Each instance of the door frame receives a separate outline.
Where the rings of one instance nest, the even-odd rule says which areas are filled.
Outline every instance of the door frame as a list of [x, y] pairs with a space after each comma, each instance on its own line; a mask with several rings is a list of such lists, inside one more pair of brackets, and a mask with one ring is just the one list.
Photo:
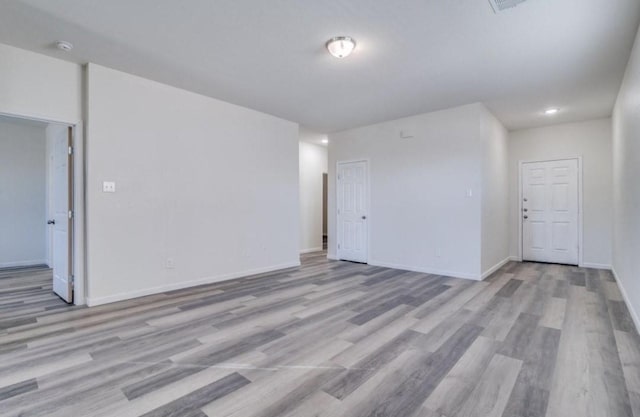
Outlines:
[[85, 268], [86, 264], [85, 227], [85, 174], [86, 170], [84, 150], [85, 146], [83, 121], [72, 122], [60, 120], [55, 120], [19, 114], [0, 112], [0, 115], [15, 118], [57, 124], [71, 127], [73, 148], [72, 161], [73, 168], [72, 173], [72, 186], [69, 192], [73, 199], [73, 217], [71, 237], [72, 243], [72, 261], [71, 270], [74, 277], [74, 294], [73, 305], [86, 305], [86, 294], [87, 284]]
[[366, 186], [365, 188], [367, 195], [365, 199], [367, 206], [367, 221], [366, 226], [367, 230], [366, 245], [367, 251], [366, 260], [364, 263], [368, 264], [371, 258], [370, 254], [371, 250], [371, 226], [372, 218], [371, 199], [370, 162], [369, 158], [360, 158], [356, 159], [340, 160], [336, 161], [335, 181], [336, 203], [336, 243], [335, 247], [336, 251], [336, 258], [340, 260], [340, 250], [338, 247], [340, 236], [339, 229], [340, 231], [340, 223], [338, 210], [341, 200], [339, 190], [339, 168], [341, 164], [345, 164], [361, 162], [365, 162], [365, 170]]
[[518, 261], [523, 262], [523, 220], [522, 216], [523, 204], [523, 165], [527, 163], [548, 162], [558, 161], [577, 160], [578, 166], [577, 176], [578, 198], [578, 266], [583, 268], [583, 191], [583, 171], [582, 156], [576, 156], [572, 157], [553, 158], [545, 159], [523, 160], [518, 160], [518, 247]]

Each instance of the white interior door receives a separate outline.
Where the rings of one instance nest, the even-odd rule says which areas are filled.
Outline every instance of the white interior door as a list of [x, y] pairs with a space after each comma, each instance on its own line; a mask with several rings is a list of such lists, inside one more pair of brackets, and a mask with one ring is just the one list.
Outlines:
[[523, 260], [577, 265], [579, 249], [578, 216], [579, 204], [578, 181], [578, 160], [574, 159], [526, 163], [522, 164], [522, 232]]
[[364, 160], [359, 162], [339, 163], [337, 175], [338, 179], [337, 212], [338, 233], [337, 244], [337, 255], [339, 259], [366, 263], [368, 259], [367, 247], [368, 235], [367, 218], [368, 214], [367, 177], [367, 164]]
[[72, 171], [71, 148], [72, 132], [70, 127], [61, 128], [54, 133], [51, 149], [53, 166], [52, 171], [51, 192], [50, 196], [52, 205], [52, 218], [49, 222], [53, 230], [52, 246], [53, 272], [53, 291], [70, 304], [73, 300], [72, 266], [72, 201], [71, 185]]

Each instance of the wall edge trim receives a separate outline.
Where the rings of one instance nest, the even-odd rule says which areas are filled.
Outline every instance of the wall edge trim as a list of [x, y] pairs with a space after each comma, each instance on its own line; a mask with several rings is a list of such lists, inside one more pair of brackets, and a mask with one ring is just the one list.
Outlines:
[[487, 278], [491, 275], [509, 262], [510, 262], [512, 257], [508, 256], [506, 258], [501, 261], [500, 261], [490, 268], [484, 272], [481, 276], [481, 280], [483, 280]]
[[419, 267], [385, 262], [374, 260], [369, 260], [368, 265], [384, 267], [394, 269], [438, 275], [477, 281], [481, 281], [481, 276], [478, 274], [472, 274], [456, 271], [444, 270], [428, 267]]
[[29, 260], [9, 262], [0, 262], [0, 268], [26, 267], [40, 265], [45, 264], [43, 265], [48, 265], [48, 260], [46, 259], [38, 259], [34, 260]]
[[300, 266], [300, 261], [284, 263], [261, 268], [203, 278], [184, 282], [160, 286], [123, 293], [119, 293], [102, 297], [87, 297], [86, 302], [89, 307], [142, 297], [145, 296], [176, 290], [188, 288], [246, 277], [253, 275], [265, 273]]
[[622, 295], [625, 303], [629, 311], [637, 331], [640, 331], [640, 317], [633, 307], [628, 296], [627, 292], [622, 284], [622, 282], [619, 278], [618, 274], [616, 272], [615, 267], [612, 267], [611, 270]]
[[302, 249], [300, 251], [300, 254], [305, 254], [314, 252], [318, 252], [323, 251], [323, 248], [321, 247], [316, 247], [312, 248]]

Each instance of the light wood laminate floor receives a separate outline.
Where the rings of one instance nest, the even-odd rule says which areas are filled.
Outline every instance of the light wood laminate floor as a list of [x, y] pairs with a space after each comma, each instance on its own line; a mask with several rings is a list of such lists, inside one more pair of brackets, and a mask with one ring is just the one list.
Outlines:
[[613, 277], [608, 271], [528, 263], [509, 263], [483, 283], [329, 260], [321, 253], [304, 256], [302, 267], [91, 308], [69, 307], [51, 294], [50, 270], [35, 269], [0, 272], [0, 414], [4, 416], [178, 416], [182, 417], [267, 416], [513, 417], [640, 416], [640, 341]]

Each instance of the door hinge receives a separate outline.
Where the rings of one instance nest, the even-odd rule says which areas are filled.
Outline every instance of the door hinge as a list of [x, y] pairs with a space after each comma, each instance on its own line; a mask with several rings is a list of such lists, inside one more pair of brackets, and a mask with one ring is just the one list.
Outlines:
[[75, 287], [75, 279], [74, 275], [70, 275], [69, 277], [69, 281], [70, 285], [72, 288]]
[[69, 211], [68, 214], [68, 218], [71, 219], [74, 217], [74, 213], [73, 211]]
[[339, 173], [337, 177], [339, 181], [340, 180], [341, 180], [342, 177]]
[[339, 250], [341, 248], [341, 246], [338, 242], [338, 245], [337, 246]]
[[73, 154], [73, 148], [74, 147], [70, 146], [68, 148], [68, 154], [71, 155]]

